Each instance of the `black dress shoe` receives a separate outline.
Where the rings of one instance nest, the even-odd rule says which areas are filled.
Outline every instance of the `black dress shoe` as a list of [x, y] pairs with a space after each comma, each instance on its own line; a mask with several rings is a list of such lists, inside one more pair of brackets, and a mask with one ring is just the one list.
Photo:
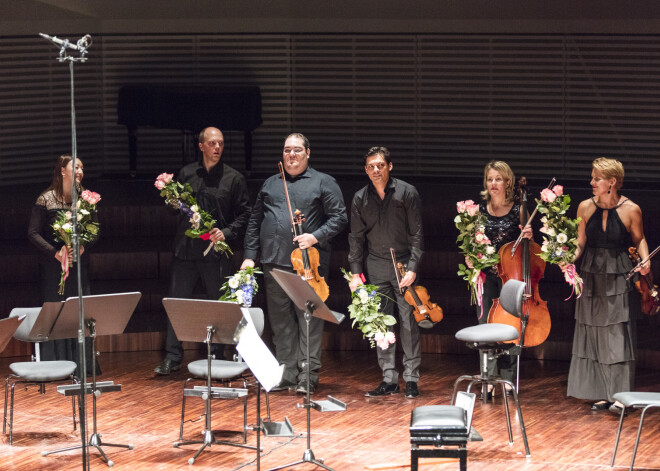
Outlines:
[[409, 381], [410, 382], [406, 382], [405, 393], [406, 398], [415, 398], [419, 396], [419, 391], [417, 387], [417, 383]]
[[605, 410], [610, 408], [613, 404], [613, 403], [606, 401], [600, 401], [593, 404], [592, 403], [591, 410], [594, 411]]
[[[302, 394], [306, 394], [307, 392], [307, 381], [298, 383], [297, 387], [296, 388], [296, 392]], [[316, 385], [314, 383], [310, 383], [309, 386], [309, 391], [310, 395], [314, 394], [316, 389]]]
[[278, 384], [271, 389], [270, 392], [277, 392], [290, 389], [295, 387], [296, 383], [289, 381], [285, 380], [281, 380]]
[[181, 369], [181, 363], [168, 359], [166, 359], [159, 364], [158, 364], [154, 371], [156, 374], [163, 375], [168, 375]]
[[400, 392], [399, 385], [396, 383], [392, 383], [382, 382], [375, 390], [369, 391], [364, 395], [367, 397], [377, 397], [387, 395], [395, 394]]

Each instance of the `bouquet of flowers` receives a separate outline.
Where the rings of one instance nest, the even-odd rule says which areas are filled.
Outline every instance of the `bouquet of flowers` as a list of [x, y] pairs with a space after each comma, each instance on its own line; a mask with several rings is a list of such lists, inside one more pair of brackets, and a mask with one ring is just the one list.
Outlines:
[[[209, 240], [209, 233], [215, 226], [216, 222], [211, 215], [199, 207], [193, 194], [193, 190], [189, 183], [182, 184], [173, 180], [173, 174], [162, 173], [157, 178], [154, 184], [167, 204], [175, 209], [180, 210], [188, 217], [191, 226], [184, 234], [191, 238], [200, 238], [203, 240]], [[212, 247], [216, 252], [222, 252], [228, 257], [234, 253], [226, 242], [222, 241], [218, 241], [214, 243], [210, 242], [208, 247], [203, 254], [208, 255]]]
[[570, 206], [571, 199], [569, 195], [563, 193], [563, 188], [560, 184], [550, 189], [546, 188], [541, 193], [541, 200], [536, 199], [538, 210], [543, 216], [540, 221], [544, 224], [540, 230], [543, 234], [543, 243], [541, 247], [542, 251], [539, 256], [548, 263], [560, 265], [566, 281], [572, 286], [572, 292], [568, 299], [575, 293], [577, 297], [581, 297], [583, 281], [577, 273], [574, 263], [577, 246], [577, 235], [580, 218], [574, 219], [567, 217], [566, 214]]
[[221, 301], [228, 301], [235, 302], [244, 307], [250, 307], [254, 296], [258, 291], [258, 284], [256, 280], [255, 274], [263, 274], [258, 269], [249, 267], [239, 271], [232, 276], [228, 277], [228, 281], [223, 284], [219, 290], [223, 293], [219, 299]]
[[[357, 328], [363, 333], [363, 338], [368, 338], [372, 349], [376, 344], [385, 351], [392, 344], [396, 342], [395, 334], [389, 328], [396, 323], [396, 319], [392, 316], [380, 312], [381, 306], [381, 297], [376, 286], [371, 284], [362, 284], [352, 294], [352, 302], [348, 308], [350, 318], [353, 319], [352, 328], [357, 324]], [[349, 272], [342, 268], [341, 270], [346, 280], [350, 283], [353, 275]]]
[[[80, 243], [88, 243], [94, 241], [98, 237], [99, 225], [94, 216], [96, 212], [96, 204], [101, 200], [101, 196], [97, 193], [85, 189], [81, 194], [76, 204], [78, 225], [80, 238]], [[62, 295], [64, 293], [65, 283], [69, 273], [69, 269], [72, 265], [73, 261], [69, 254], [72, 244], [73, 229], [72, 218], [72, 212], [68, 210], [59, 210], [52, 226], [56, 239], [65, 244], [60, 251], [62, 272], [59, 285], [58, 294]]]
[[457, 243], [461, 252], [465, 258], [465, 264], [459, 264], [458, 275], [468, 282], [471, 295], [471, 304], [477, 303], [480, 307], [483, 289], [483, 283], [486, 276], [483, 270], [499, 263], [499, 256], [490, 240], [485, 234], [485, 229], [487, 217], [479, 212], [479, 205], [470, 200], [456, 202], [458, 214], [454, 220], [456, 227], [459, 231]]

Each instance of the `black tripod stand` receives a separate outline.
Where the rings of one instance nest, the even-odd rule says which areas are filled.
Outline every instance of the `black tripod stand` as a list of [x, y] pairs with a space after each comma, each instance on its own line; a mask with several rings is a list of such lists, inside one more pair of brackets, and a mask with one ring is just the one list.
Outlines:
[[341, 314], [332, 312], [323, 302], [308, 283], [296, 274], [275, 269], [270, 272], [278, 283], [298, 308], [304, 311], [304, 315], [306, 326], [306, 358], [305, 369], [307, 390], [303, 407], [307, 409], [307, 447], [301, 460], [273, 468], [268, 471], [274, 471], [306, 463], [311, 463], [330, 471], [335, 471], [323, 463], [323, 459], [316, 459], [311, 446], [311, 407], [321, 411], [340, 411], [346, 409], [346, 405], [340, 401], [329, 396], [327, 401], [311, 401], [310, 394], [310, 344], [309, 339], [310, 321], [313, 316], [339, 324], [345, 316]]

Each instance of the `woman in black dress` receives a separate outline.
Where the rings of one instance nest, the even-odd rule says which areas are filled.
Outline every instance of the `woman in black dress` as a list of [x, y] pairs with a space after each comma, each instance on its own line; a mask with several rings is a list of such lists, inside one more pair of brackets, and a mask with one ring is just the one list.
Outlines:
[[[487, 217], [485, 232], [496, 252], [505, 244], [516, 240], [520, 234], [522, 226], [521, 207], [514, 200], [514, 188], [515, 176], [509, 165], [502, 161], [491, 161], [484, 167], [484, 189], [481, 194], [483, 200], [480, 204], [479, 211]], [[502, 287], [502, 283], [495, 266], [485, 271], [486, 275], [483, 288], [482, 306], [477, 306], [477, 315], [479, 324], [486, 323], [494, 299], [498, 298]], [[495, 360], [489, 360], [488, 369], [490, 375], [499, 375], [503, 378], [515, 383], [516, 369], [515, 356], [504, 355]], [[523, 237], [531, 239], [532, 235], [532, 227], [526, 227], [523, 232]], [[490, 384], [489, 391], [493, 388]]]
[[[72, 195], [72, 186], [74, 175], [71, 155], [65, 154], [58, 158], [54, 167], [51, 185], [39, 195], [32, 209], [27, 238], [39, 249], [39, 259], [41, 294], [41, 302], [61, 301], [73, 296], [77, 296], [77, 263], [70, 268], [63, 295], [58, 294], [61, 270], [61, 263], [66, 247], [61, 241], [56, 240], [52, 226], [59, 210], [71, 209]], [[76, 339], [64, 339], [44, 342], [40, 344], [40, 355], [43, 360], [68, 360], [78, 363], [78, 344]], [[81, 244], [80, 253], [83, 295], [90, 295], [89, 281], [87, 274], [88, 260], [85, 254], [85, 247]], [[77, 158], [75, 173], [76, 187], [79, 194], [82, 190], [81, 182], [84, 175], [82, 161]], [[91, 375], [92, 356], [91, 342], [86, 342], [87, 374]], [[79, 367], [75, 375], [80, 376]]]
[[[575, 259], [581, 258], [580, 273], [584, 282], [582, 296], [576, 300], [575, 318], [576, 322], [568, 383], [567, 396], [596, 401], [592, 406], [592, 410], [608, 409], [619, 415], [622, 405], [613, 402], [613, 394], [623, 391], [632, 391], [634, 387], [636, 333], [635, 321], [641, 311], [639, 296], [633, 284], [634, 279], [626, 280], [626, 276], [633, 266], [627, 252], [630, 246], [636, 247], [640, 256], [645, 259], [649, 253], [643, 230], [641, 209], [628, 198], [619, 194], [624, 175], [623, 165], [615, 159], [599, 158], [593, 161], [591, 185], [594, 196], [580, 203], [577, 214], [581, 219], [578, 228], [578, 246]], [[640, 269], [641, 274], [648, 274], [651, 263], [647, 261]]]

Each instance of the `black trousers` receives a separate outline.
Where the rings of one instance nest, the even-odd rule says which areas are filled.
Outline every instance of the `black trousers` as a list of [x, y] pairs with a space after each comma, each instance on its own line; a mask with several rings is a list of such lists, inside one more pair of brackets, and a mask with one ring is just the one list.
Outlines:
[[[264, 273], [266, 289], [268, 316], [273, 334], [273, 342], [275, 346], [275, 355], [278, 363], [285, 365], [282, 381], [293, 383], [299, 383], [306, 380], [303, 364], [306, 357], [307, 340], [306, 333], [306, 323], [303, 312], [296, 308], [294, 304], [275, 280], [270, 272], [274, 268], [292, 272], [292, 267], [286, 267], [273, 264], [264, 264]], [[310, 382], [315, 385], [319, 383], [318, 374], [321, 365], [321, 356], [324, 321], [312, 316], [310, 323], [309, 343], [310, 347]], [[320, 276], [325, 275], [319, 271]]]
[[[223, 282], [223, 278], [228, 275], [228, 264], [226, 260], [201, 261], [188, 261], [173, 257], [170, 282], [168, 293], [170, 297], [181, 298], [193, 298], [194, 289], [200, 279], [203, 284], [209, 300], [217, 300], [220, 296], [219, 289]], [[166, 358], [176, 362], [181, 362], [183, 357], [182, 343], [178, 340], [168, 317], [167, 323]]]

